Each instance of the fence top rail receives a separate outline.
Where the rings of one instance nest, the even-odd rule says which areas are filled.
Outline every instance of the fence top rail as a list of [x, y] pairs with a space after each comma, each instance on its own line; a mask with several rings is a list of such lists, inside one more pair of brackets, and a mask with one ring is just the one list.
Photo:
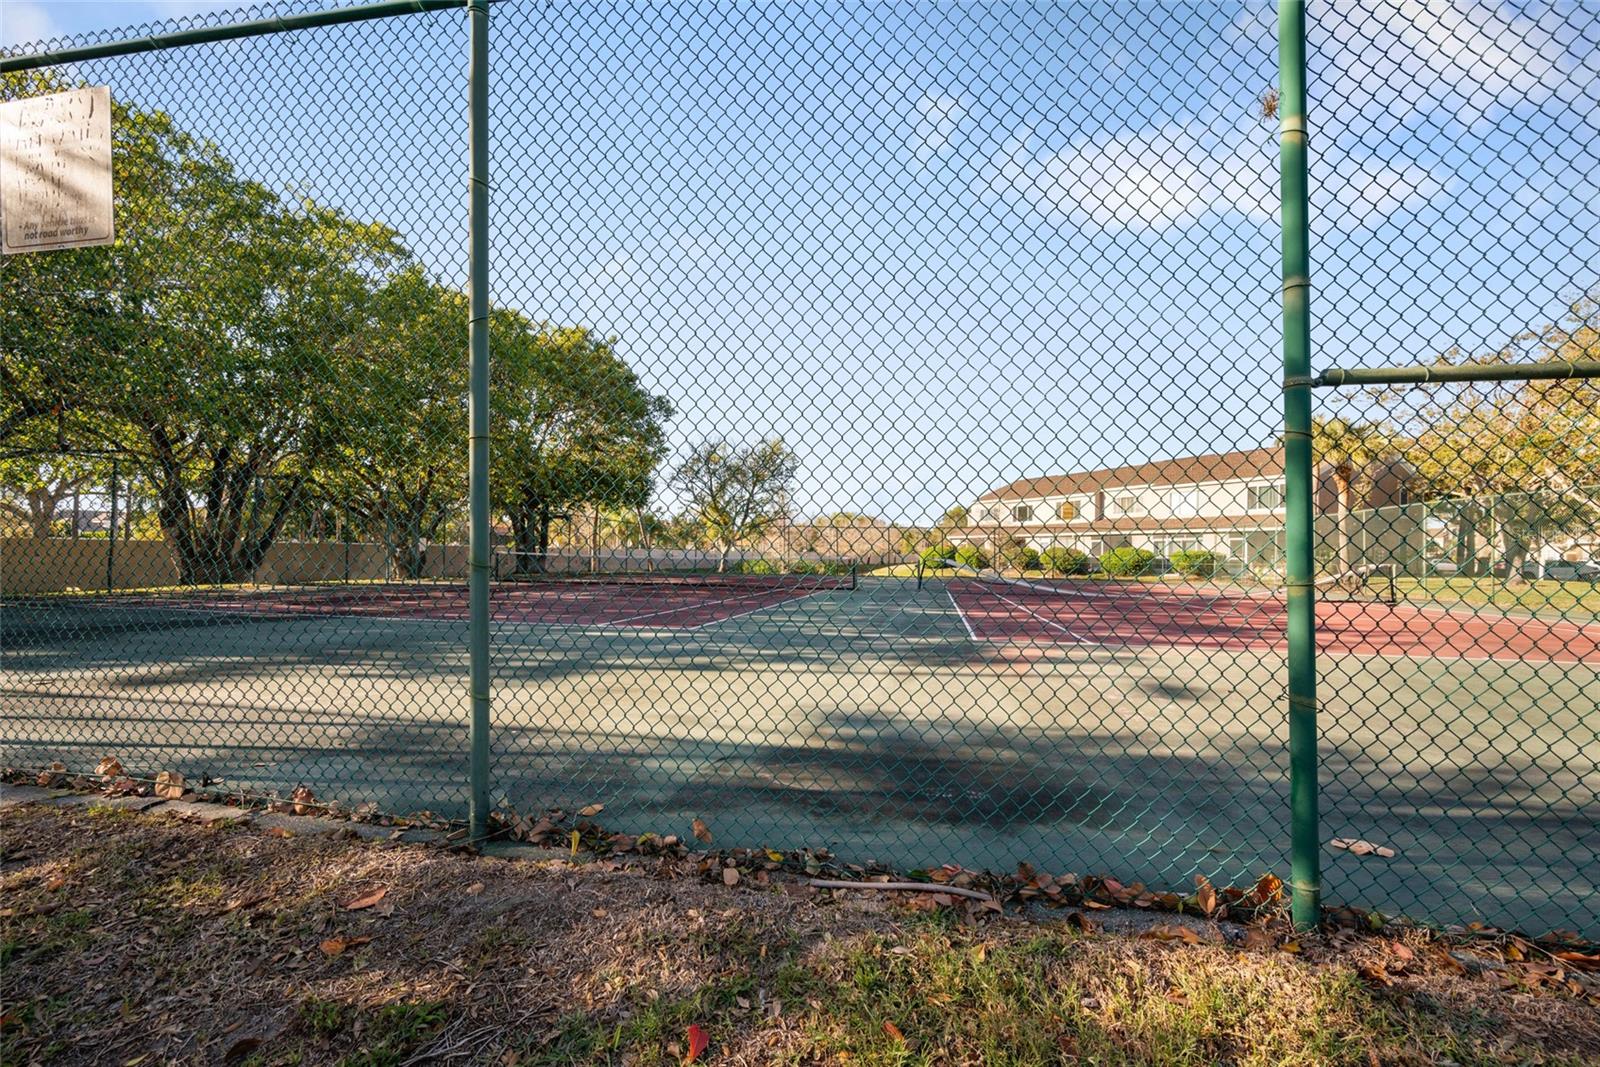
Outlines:
[[1600, 361], [1560, 361], [1528, 364], [1479, 364], [1448, 366], [1420, 366], [1376, 368], [1328, 369], [1306, 383], [1314, 387], [1364, 386], [1460, 382], [1555, 380], [1600, 378]]
[[195, 27], [164, 34], [143, 36], [41, 52], [0, 56], [0, 74], [94, 59], [149, 52], [192, 45], [244, 38], [317, 27], [352, 23], [395, 16], [467, 7], [467, 0], [380, 0], [372, 3], [217, 25]]

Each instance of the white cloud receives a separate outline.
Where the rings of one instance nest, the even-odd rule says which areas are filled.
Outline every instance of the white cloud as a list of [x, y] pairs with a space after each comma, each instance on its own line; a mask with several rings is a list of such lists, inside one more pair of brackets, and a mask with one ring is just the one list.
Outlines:
[[1072, 221], [1083, 228], [1118, 229], [1158, 229], [1188, 223], [1211, 211], [1231, 211], [1268, 218], [1273, 205], [1273, 190], [1263, 183], [1271, 160], [1253, 162], [1233, 151], [1204, 148], [1199, 138], [1182, 127], [1170, 127], [1089, 142], [1052, 152], [1040, 152], [1031, 147], [1031, 131], [1019, 131], [991, 162], [987, 178], [991, 189], [1020, 198], [1042, 212]]
[[0, 44], [9, 47], [34, 43], [61, 36], [62, 32], [44, 5], [33, 0], [7, 0], [0, 16]]
[[[1045, 214], [1087, 230], [1157, 230], [1192, 224], [1206, 216], [1229, 214], [1264, 222], [1277, 218], [1280, 194], [1276, 146], [1250, 129], [1219, 130], [1200, 125], [1167, 127], [1082, 143], [1052, 152], [1033, 147], [1031, 130], [1018, 131], [990, 163], [985, 178], [988, 188]], [[1355, 229], [1402, 210], [1413, 210], [1445, 190], [1446, 181], [1420, 165], [1347, 157], [1315, 187], [1313, 207], [1320, 228]]]
[[967, 110], [960, 97], [944, 93], [924, 93], [917, 102], [916, 108], [918, 116], [913, 134], [919, 158], [928, 159], [948, 146]]
[[1312, 46], [1333, 82], [1318, 93], [1332, 103], [1347, 102], [1398, 121], [1416, 112], [1445, 111], [1469, 127], [1502, 106], [1521, 101], [1542, 102], [1576, 77], [1591, 81], [1596, 73], [1576, 60], [1573, 50], [1582, 39], [1581, 14], [1565, 15], [1556, 6], [1533, 3], [1514, 15], [1502, 5], [1458, 0], [1328, 0], [1311, 23]]

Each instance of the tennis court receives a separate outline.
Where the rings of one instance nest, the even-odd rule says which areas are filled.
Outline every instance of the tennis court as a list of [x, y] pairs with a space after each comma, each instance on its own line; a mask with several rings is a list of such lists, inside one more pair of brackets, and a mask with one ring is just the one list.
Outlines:
[[[719, 845], [807, 843], [907, 867], [944, 861], [991, 868], [1021, 861], [1160, 885], [1183, 884], [1196, 872], [1235, 882], [1284, 865], [1288, 812], [1282, 701], [1281, 602], [1267, 596], [1204, 599], [1167, 589], [1016, 607], [971, 579], [912, 580], [863, 576], [852, 586], [844, 576], [733, 576], [713, 581], [497, 583], [494, 593], [495, 799], [526, 811], [604, 803], [603, 823], [616, 829], [684, 834], [695, 817], [708, 821]], [[3, 696], [13, 760], [83, 766], [110, 752], [130, 767], [177, 770], [227, 788], [273, 790], [298, 782], [335, 797], [355, 778], [381, 806], [465, 814], [467, 628], [459, 588], [425, 582], [160, 596], [55, 598], [7, 604]], [[1397, 658], [1352, 638], [1320, 659], [1326, 832], [1395, 846], [1400, 856], [1386, 863], [1327, 852], [1329, 882], [1347, 897], [1421, 896], [1436, 914], [1509, 914], [1557, 926], [1596, 891], [1596, 874], [1574, 862], [1586, 824], [1574, 798], [1592, 793], [1600, 773], [1582, 747], [1581, 693], [1597, 683], [1593, 653], [1476, 662], [1415, 647]], [[1466, 687], [1476, 696], [1464, 711], [1451, 695]], [[1360, 604], [1376, 617], [1403, 609]]]
[[[948, 593], [975, 640], [1040, 642], [1101, 647], [1134, 648], [1160, 645], [1228, 651], [1284, 649], [1287, 613], [1282, 596], [1215, 587], [1127, 585], [1066, 579], [1057, 581], [955, 581]], [[1451, 609], [1405, 603], [1391, 604], [1371, 600], [1318, 603], [1316, 632], [1319, 650], [1326, 653], [1399, 657], [1600, 664], [1600, 625], [1508, 615], [1491, 610]]]

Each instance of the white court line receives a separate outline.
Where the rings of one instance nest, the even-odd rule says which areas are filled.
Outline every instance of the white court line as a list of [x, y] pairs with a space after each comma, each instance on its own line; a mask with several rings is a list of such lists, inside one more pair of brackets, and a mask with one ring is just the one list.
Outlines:
[[[1032, 616], [1045, 625], [1061, 631], [1069, 637], [1073, 643], [1092, 647], [1113, 648], [1127, 647], [1120, 643], [1113, 645], [1083, 636], [1039, 614], [1023, 604], [1002, 595], [986, 586], [979, 586], [982, 590], [990, 593], [1000, 600]], [[956, 603], [957, 611], [961, 612], [960, 605]], [[1013, 638], [1009, 640], [1015, 641], [1020, 639]], [[966, 621], [964, 613], [962, 622]], [[952, 595], [952, 603], [956, 602]], [[973, 631], [969, 625], [969, 633]], [[978, 639], [974, 634], [974, 640]]]
[[946, 594], [970, 638], [974, 642], [981, 642], [986, 639], [980, 638], [970, 623], [947, 586]]

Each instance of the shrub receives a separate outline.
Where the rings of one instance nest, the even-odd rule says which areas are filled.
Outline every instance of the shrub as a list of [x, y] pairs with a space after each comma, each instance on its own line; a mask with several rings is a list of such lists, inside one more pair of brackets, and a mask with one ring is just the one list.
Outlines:
[[1170, 555], [1171, 566], [1181, 575], [1192, 577], [1211, 577], [1216, 573], [1220, 564], [1220, 559], [1217, 553], [1200, 550], [1177, 551]]
[[1037, 570], [1041, 567], [1039, 553], [1025, 541], [1019, 538], [1015, 538], [1001, 545], [997, 554], [1002, 567], [1022, 571]]
[[975, 545], [965, 544], [958, 547], [954, 554], [954, 562], [968, 568], [980, 570], [989, 567], [989, 561], [986, 555]]
[[738, 562], [732, 569], [737, 573], [749, 575], [773, 575], [782, 573], [782, 566], [774, 561], [763, 559], [746, 559]]
[[1100, 557], [1100, 566], [1111, 577], [1131, 577], [1147, 573], [1151, 570], [1155, 555], [1151, 550], [1129, 547], [1122, 547], [1108, 551]]
[[920, 555], [920, 560], [925, 569], [935, 569], [947, 567], [956, 554], [953, 546], [946, 544], [925, 548]]
[[1089, 556], [1084, 552], [1077, 549], [1064, 547], [1050, 547], [1041, 554], [1041, 563], [1044, 569], [1053, 574], [1062, 576], [1084, 574], [1089, 572]]

